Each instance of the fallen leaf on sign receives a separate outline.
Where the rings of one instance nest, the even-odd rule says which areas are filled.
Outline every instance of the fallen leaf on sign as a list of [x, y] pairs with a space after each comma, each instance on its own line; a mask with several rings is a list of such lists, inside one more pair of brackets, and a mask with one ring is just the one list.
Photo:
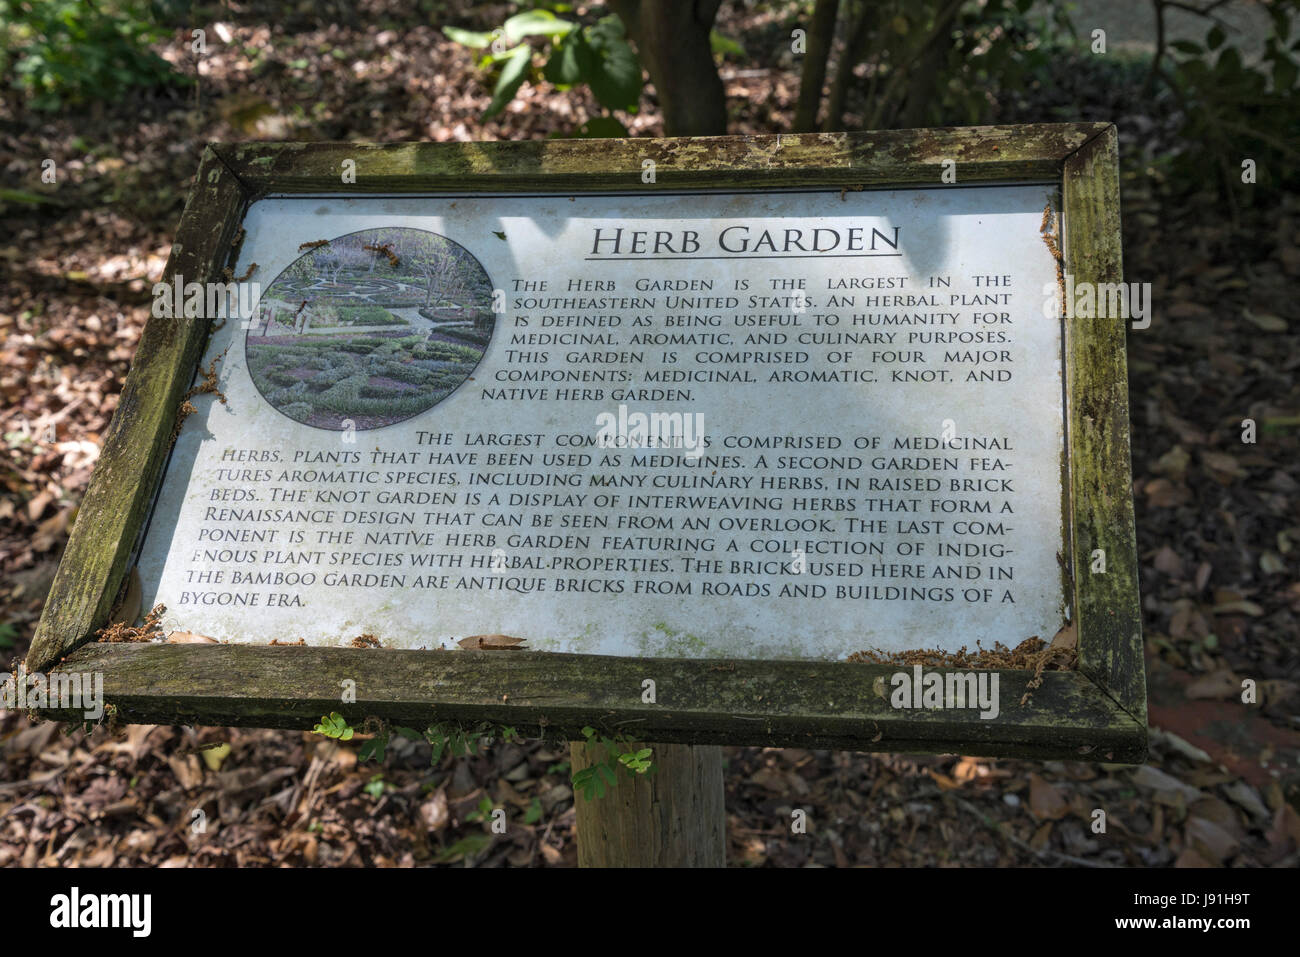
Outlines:
[[1077, 643], [1077, 628], [1074, 622], [1062, 627], [1053, 638], [1048, 648], [1063, 650], [1070, 650], [1075, 648]]
[[469, 636], [458, 641], [460, 647], [469, 649], [504, 650], [519, 650], [524, 643], [525, 639], [498, 634]]
[[168, 636], [165, 643], [219, 643], [217, 640], [211, 637], [183, 631], [175, 631]]

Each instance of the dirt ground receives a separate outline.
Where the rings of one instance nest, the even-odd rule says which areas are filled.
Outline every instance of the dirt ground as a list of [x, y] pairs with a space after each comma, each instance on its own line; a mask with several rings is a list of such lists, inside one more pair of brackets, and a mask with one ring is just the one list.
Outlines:
[[[1152, 283], [1156, 319], [1128, 337], [1134, 481], [1152, 727], [1150, 763], [1142, 767], [778, 749], [726, 748], [728, 859], [733, 866], [991, 865], [1295, 867], [1300, 861], [1300, 719], [1297, 715], [1300, 600], [1300, 314], [1293, 294], [1300, 276], [1300, 202], [1292, 195], [1233, 211], [1212, 194], [1174, 200], [1143, 161], [1167, 134], [1136, 91], [1061, 86], [1003, 111], [1005, 122], [1060, 119], [1055, 95], [1077, 105], [1075, 118], [1116, 120], [1126, 158], [1123, 187], [1126, 279]], [[60, 181], [49, 205], [8, 209], [0, 241], [0, 413], [6, 444], [0, 487], [0, 643], [11, 662], [24, 655], [149, 308], [202, 146], [209, 140], [264, 139], [453, 140], [538, 138], [581, 123], [591, 105], [583, 96], [530, 86], [495, 120], [477, 119], [490, 97], [465, 50], [394, 6], [370, 5], [365, 25], [323, 24], [305, 3], [270, 20], [252, 3], [198, 66], [199, 84], [186, 91], [150, 93], [74, 116], [0, 113], [0, 157], [9, 181], [38, 184], [42, 159], [55, 158]], [[535, 742], [503, 744], [431, 767], [427, 746], [395, 741], [383, 766], [359, 763], [356, 742], [339, 744], [308, 732], [152, 727], [82, 732], [8, 713], [0, 721], [0, 864], [43, 866], [417, 865], [570, 866], [575, 863], [574, 802], [565, 750]], [[788, 62], [755, 60], [723, 69], [734, 132], [788, 131], [798, 79]], [[512, 824], [503, 836], [472, 817], [485, 797], [507, 810]], [[729, 12], [721, 28], [748, 37], [772, 28], [760, 15]], [[193, 72], [188, 32], [179, 31], [159, 50]], [[648, 94], [632, 132], [652, 136], [662, 129]], [[1241, 679], [1257, 681], [1259, 703], [1240, 703]], [[807, 810], [807, 834], [790, 833], [793, 808]], [[1259, 426], [1254, 445], [1240, 439], [1246, 417]], [[1091, 829], [1098, 807], [1106, 813], [1106, 833]], [[195, 834], [194, 809], [206, 815], [207, 829]]]

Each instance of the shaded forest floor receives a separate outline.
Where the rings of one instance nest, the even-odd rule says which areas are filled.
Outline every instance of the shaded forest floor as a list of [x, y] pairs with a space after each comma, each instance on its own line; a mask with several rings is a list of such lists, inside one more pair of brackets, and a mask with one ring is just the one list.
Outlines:
[[[742, 748], [727, 748], [728, 855], [733, 866], [869, 865], [1296, 866], [1300, 841], [1300, 721], [1296, 716], [1300, 603], [1300, 317], [1293, 294], [1300, 275], [1300, 201], [1288, 195], [1233, 212], [1217, 195], [1176, 192], [1149, 160], [1171, 145], [1166, 119], [1146, 114], [1137, 90], [1063, 67], [1059, 78], [1000, 108], [1001, 121], [1104, 119], [1118, 122], [1124, 151], [1125, 278], [1154, 285], [1155, 322], [1129, 335], [1134, 479], [1153, 732], [1150, 764], [1137, 770], [1085, 764]], [[364, 25], [331, 25], [250, 5], [224, 44], [212, 28], [196, 86], [53, 118], [0, 108], [0, 150], [8, 183], [38, 191], [42, 159], [55, 158], [60, 184], [47, 205], [7, 209], [0, 244], [0, 414], [6, 449], [0, 484], [0, 643], [14, 662], [25, 652], [145, 318], [203, 144], [211, 139], [531, 139], [579, 126], [591, 105], [584, 97], [531, 86], [494, 122], [477, 120], [491, 96], [467, 54], [436, 29], [368, 6]], [[384, 765], [358, 764], [356, 743], [337, 744], [310, 733], [146, 727], [86, 734], [10, 713], [0, 719], [0, 864], [163, 866], [290, 865], [572, 865], [575, 860], [573, 798], [563, 746], [507, 743], [431, 768], [427, 747], [395, 742]], [[722, 30], [745, 38], [752, 60], [724, 67], [733, 132], [787, 131], [798, 81], [791, 62], [761, 59], [756, 38], [789, 36], [776, 20], [728, 14]], [[484, 798], [509, 810], [510, 828], [498, 837], [472, 817]], [[188, 30], [159, 49], [193, 75]], [[652, 136], [662, 129], [648, 94], [632, 132]], [[1258, 682], [1259, 704], [1240, 704], [1242, 678]], [[791, 834], [793, 808], [808, 811], [808, 834]], [[1240, 441], [1244, 418], [1257, 422], [1257, 443]], [[1091, 830], [1097, 808], [1106, 812], [1106, 833]], [[195, 809], [206, 815], [207, 830], [194, 833]]]

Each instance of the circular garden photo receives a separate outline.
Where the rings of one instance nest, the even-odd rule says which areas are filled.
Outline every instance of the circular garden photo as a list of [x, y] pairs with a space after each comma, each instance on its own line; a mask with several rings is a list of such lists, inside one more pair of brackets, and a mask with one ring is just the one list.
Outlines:
[[423, 413], [451, 394], [474, 370], [487, 348], [494, 324], [491, 281], [480, 263], [462, 246], [436, 233], [405, 226], [364, 230], [312, 245], [264, 290], [245, 340], [247, 365], [255, 386], [269, 403], [286, 416], [308, 426], [332, 430], [381, 428]]

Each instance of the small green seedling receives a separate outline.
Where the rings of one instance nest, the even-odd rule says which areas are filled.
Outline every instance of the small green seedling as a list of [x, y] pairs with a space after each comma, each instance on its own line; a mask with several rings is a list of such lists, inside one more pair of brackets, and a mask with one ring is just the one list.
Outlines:
[[571, 780], [575, 791], [580, 791], [586, 800], [604, 797], [610, 787], [618, 784], [618, 768], [622, 766], [629, 775], [645, 774], [652, 770], [652, 748], [633, 749], [628, 747], [634, 743], [627, 735], [621, 735], [611, 738], [604, 736], [589, 726], [582, 729], [582, 733], [588, 745], [599, 745], [604, 748], [606, 756], [604, 760], [574, 773]]
[[327, 716], [323, 716], [319, 724], [312, 729], [314, 733], [322, 734], [327, 737], [343, 741], [350, 740], [354, 735], [355, 731], [339, 713], [334, 712]]

